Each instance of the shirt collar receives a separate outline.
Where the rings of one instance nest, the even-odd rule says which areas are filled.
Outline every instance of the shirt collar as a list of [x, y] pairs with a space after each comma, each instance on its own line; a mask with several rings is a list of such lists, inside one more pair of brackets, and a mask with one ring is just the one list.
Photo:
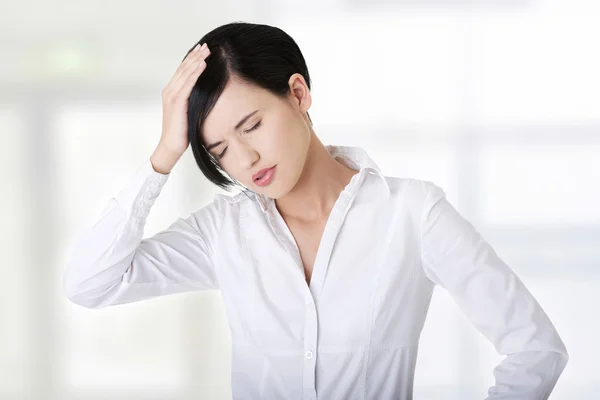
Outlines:
[[[342, 158], [349, 166], [358, 171], [359, 179], [363, 179], [368, 174], [374, 174], [378, 179], [378, 183], [384, 190], [386, 198], [390, 197], [390, 188], [386, 179], [379, 167], [363, 148], [355, 146], [337, 145], [325, 145], [325, 147], [334, 158]], [[253, 192], [254, 193], [262, 211], [266, 212], [273, 202], [273, 199], [259, 193]]]

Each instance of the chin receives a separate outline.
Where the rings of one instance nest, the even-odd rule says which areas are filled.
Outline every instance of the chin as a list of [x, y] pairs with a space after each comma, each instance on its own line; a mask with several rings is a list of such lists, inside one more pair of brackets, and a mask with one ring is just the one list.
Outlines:
[[286, 195], [289, 191], [282, 187], [281, 182], [277, 182], [273, 181], [271, 184], [266, 187], [261, 187], [254, 185], [255, 191], [263, 195], [273, 199], [278, 199]]
[[257, 192], [270, 198], [275, 199], [282, 197], [281, 191], [276, 188], [272, 187], [264, 188], [257, 187]]
[[278, 184], [266, 189], [272, 189], [270, 197], [274, 199], [278, 199], [286, 196], [293, 190], [297, 183], [297, 180], [291, 181], [289, 180], [285, 181], [283, 180], [278, 182]]

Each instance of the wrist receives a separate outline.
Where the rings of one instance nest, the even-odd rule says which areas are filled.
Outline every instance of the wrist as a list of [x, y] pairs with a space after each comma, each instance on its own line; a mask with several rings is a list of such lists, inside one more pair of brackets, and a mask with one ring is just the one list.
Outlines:
[[165, 175], [169, 174], [179, 159], [183, 155], [169, 149], [163, 145], [159, 143], [150, 158], [153, 169], [157, 172]]

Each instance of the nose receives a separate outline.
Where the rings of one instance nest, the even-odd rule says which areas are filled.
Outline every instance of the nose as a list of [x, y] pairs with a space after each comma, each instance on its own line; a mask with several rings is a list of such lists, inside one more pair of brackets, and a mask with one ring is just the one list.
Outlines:
[[250, 170], [259, 158], [258, 152], [250, 146], [242, 141], [238, 142], [238, 151], [236, 155], [239, 161], [241, 168], [245, 169]]

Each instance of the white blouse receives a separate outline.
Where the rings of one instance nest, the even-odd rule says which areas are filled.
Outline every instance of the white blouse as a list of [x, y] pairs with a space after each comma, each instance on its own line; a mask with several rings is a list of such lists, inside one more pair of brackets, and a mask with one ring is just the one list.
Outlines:
[[547, 399], [569, 359], [566, 348], [546, 313], [520, 280], [473, 227], [450, 205], [442, 189], [429, 181], [385, 176], [361, 147], [327, 145], [328, 151], [337, 159], [358, 171], [341, 193], [332, 210], [321, 238], [309, 286], [305, 277], [298, 246], [271, 198], [247, 190], [234, 196], [215, 194], [213, 201], [151, 237], [143, 238], [146, 218], [168, 177], [153, 170], [149, 157], [116, 198], [112, 198], [95, 224], [84, 231], [73, 244], [64, 276], [64, 291], [71, 301], [87, 308], [98, 308], [194, 290], [220, 289], [232, 335], [232, 393], [234, 399], [412, 399], [414, 374], [420, 335], [436, 283], [448, 291], [465, 315], [505, 358], [494, 370], [495, 382], [485, 399]]

